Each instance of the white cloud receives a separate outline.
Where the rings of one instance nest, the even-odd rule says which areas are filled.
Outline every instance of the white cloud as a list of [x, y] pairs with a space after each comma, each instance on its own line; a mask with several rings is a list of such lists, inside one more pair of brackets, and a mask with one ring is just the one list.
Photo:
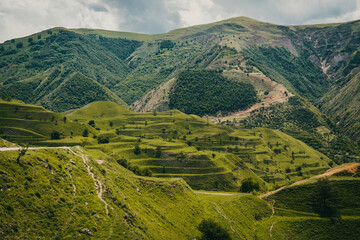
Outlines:
[[65, 0], [61, 1], [41, 0], [34, 0], [30, 1], [24, 0], [0, 0], [0, 42], [13, 38], [22, 37], [39, 31], [58, 26], [70, 28], [77, 28], [81, 27], [90, 28], [103, 28], [111, 30], [118, 30], [118, 25], [121, 20], [118, 14], [113, 11], [110, 6], [101, 4], [103, 10], [99, 12], [99, 8], [94, 8], [95, 4], [99, 4], [100, 2], [96, 0], [85, 1], [79, 0]]
[[147, 33], [163, 33], [181, 27], [207, 23], [238, 16], [247, 16], [258, 20], [281, 24], [307, 24], [356, 20], [360, 18], [360, 0], [241, 0], [55, 0], [0, 0], [0, 42], [10, 39], [25, 36], [39, 31], [58, 26], [70, 28], [96, 28], [112, 30], [140, 32]]

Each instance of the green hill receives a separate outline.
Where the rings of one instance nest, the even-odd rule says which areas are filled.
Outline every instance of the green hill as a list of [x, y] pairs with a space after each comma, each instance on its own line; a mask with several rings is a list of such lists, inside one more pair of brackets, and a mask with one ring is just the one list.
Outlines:
[[[271, 233], [273, 238], [280, 239], [296, 238], [307, 239], [337, 239], [341, 238], [350, 239], [356, 239], [359, 234], [359, 194], [357, 190], [360, 183], [359, 179], [352, 177], [337, 177], [333, 176], [328, 183], [325, 179], [317, 183], [312, 182], [291, 187], [286, 188], [266, 198], [269, 203], [273, 205], [275, 214], [271, 221]], [[333, 216], [330, 218], [319, 217], [319, 208], [316, 202], [318, 198], [323, 202], [324, 198], [327, 203], [326, 208], [332, 207]]]
[[[305, 144], [280, 131], [263, 128], [243, 129], [216, 125], [194, 115], [188, 115], [176, 110], [148, 113], [135, 113], [112, 102], [94, 102], [78, 109], [68, 111], [64, 114], [54, 113], [38, 106], [13, 101], [0, 103], [2, 136], [19, 143], [30, 140], [32, 145], [41, 145], [41, 149], [29, 149], [22, 156], [18, 150], [6, 151], [0, 150], [0, 212], [0, 237], [6, 239], [58, 238], [97, 239], [181, 239], [198, 238], [200, 233], [197, 227], [205, 219], [214, 219], [235, 239], [284, 239], [288, 237], [309, 238], [315, 231], [331, 240], [333, 236], [354, 237], [358, 231], [345, 231], [358, 226], [357, 187], [356, 169], [354, 177], [339, 172], [332, 182], [340, 190], [337, 205], [341, 217], [335, 225], [344, 229], [338, 232], [328, 219], [319, 217], [309, 205], [314, 187], [313, 180], [305, 180], [305, 185], [287, 187], [263, 200], [254, 195], [322, 173], [335, 164], [328, 158]], [[251, 194], [239, 192], [244, 180], [250, 178], [260, 187]], [[61, 132], [60, 139], [49, 139], [53, 130]], [[24, 134], [30, 132], [43, 136], [38, 138]], [[301, 226], [304, 231], [291, 231]], [[2, 141], [5, 146], [13, 145], [6, 141]], [[86, 127], [89, 136], [83, 136]], [[274, 215], [271, 206], [274, 199]], [[15, 128], [22, 131], [8, 131]], [[323, 226], [320, 231], [317, 226]]]
[[[128, 110], [112, 102], [93, 102], [80, 109], [68, 111], [65, 115], [48, 111], [41, 107], [13, 102], [3, 102], [0, 106], [2, 110], [1, 136], [19, 143], [28, 142], [33, 145], [58, 146], [65, 146], [82, 145], [89, 149], [97, 149], [104, 152], [118, 161], [130, 163], [128, 168], [141, 174], [147, 169], [151, 170], [153, 176], [162, 177], [183, 177], [194, 189], [238, 191], [243, 179], [251, 177], [259, 183], [262, 190], [300, 179], [304, 176], [312, 176], [329, 168], [329, 164], [334, 164], [330, 159], [299, 141], [294, 139], [287, 135], [275, 130], [257, 128], [250, 130], [217, 126], [193, 115], [187, 115], [175, 110], [158, 113], [136, 113]], [[52, 138], [52, 132], [58, 132], [60, 136]]]
[[[111, 102], [95, 102], [80, 109], [67, 112], [66, 116], [75, 121], [86, 124], [92, 119], [97, 130], [96, 136], [108, 138], [109, 144], [90, 145], [86, 148], [102, 150], [118, 159], [127, 159], [130, 163], [151, 169], [154, 176], [163, 177], [184, 177], [190, 185], [196, 189], [204, 189], [235, 190], [239, 185], [241, 180], [250, 176], [254, 177], [265, 187], [269, 183], [274, 184], [283, 184], [291, 180], [299, 179], [304, 175], [314, 175], [329, 168], [330, 159], [300, 142], [281, 132], [268, 129], [257, 128], [252, 130], [242, 129], [233, 129], [226, 127], [217, 126], [200, 118], [173, 110], [159, 113], [136, 113], [125, 109]], [[133, 149], [138, 145], [141, 150], [136, 154]], [[285, 172], [288, 167], [291, 172]], [[296, 170], [299, 166], [303, 170]], [[258, 176], [267, 182], [263, 182]]]
[[[14, 101], [8, 102], [4, 101], [0, 101], [0, 125], [1, 137], [20, 143], [41, 144], [42, 141], [46, 141], [51, 139], [51, 135], [55, 131], [59, 133], [61, 138], [75, 141], [75, 136], [81, 136], [86, 128], [90, 132], [95, 131], [89, 126], [72, 121], [60, 113], [55, 113], [38, 106], [26, 104], [18, 101]], [[77, 140], [77, 144], [79, 144], [80, 140]]]
[[[337, 123], [337, 128], [344, 132], [354, 140], [358, 140], [358, 109], [356, 105], [358, 78], [359, 21], [336, 24], [328, 24], [305, 26], [284, 26], [261, 22], [243, 17], [238, 17], [214, 23], [173, 30], [165, 34], [151, 35], [100, 30], [55, 28], [23, 38], [7, 41], [0, 46], [0, 78], [1, 94], [22, 100], [28, 103], [35, 103], [60, 112], [84, 106], [92, 101], [107, 100], [122, 103], [121, 99], [128, 104], [132, 104], [187, 69], [212, 69], [235, 72], [247, 75], [262, 74], [285, 86], [287, 91], [309, 100]], [[65, 84], [75, 76], [82, 80], [78, 90]], [[166, 109], [161, 101], [168, 101], [170, 90], [160, 98], [154, 98], [162, 104], [152, 104], [162, 110]], [[225, 111], [220, 103], [223, 99], [219, 97], [216, 101], [219, 107], [218, 111]], [[74, 95], [74, 91], [79, 99], [66, 100]], [[235, 77], [241, 83], [244, 77]], [[259, 91], [256, 97], [262, 97]], [[53, 101], [64, 104], [52, 104]], [[145, 109], [140, 106], [136, 109]]]
[[[340, 177], [330, 182], [341, 192], [337, 205], [342, 217], [333, 220], [319, 217], [308, 205], [314, 190], [314, 183], [285, 189], [265, 199], [270, 203], [250, 194], [232, 193], [195, 192], [181, 179], [139, 177], [119, 165], [114, 158], [98, 150], [84, 150], [78, 147], [67, 149], [45, 149], [29, 150], [17, 161], [18, 151], [1, 151], [0, 160], [0, 209], [2, 213], [0, 219], [0, 236], [4, 239], [20, 238], [25, 239], [41, 238], [112, 239], [186, 239], [199, 237], [200, 233], [197, 228], [203, 219], [213, 219], [229, 232], [233, 239], [278, 239], [297, 238], [336, 239], [340, 238], [355, 239], [358, 234], [359, 217], [357, 209], [359, 198], [357, 191], [359, 180]], [[275, 199], [274, 212], [272, 214], [271, 205]]]

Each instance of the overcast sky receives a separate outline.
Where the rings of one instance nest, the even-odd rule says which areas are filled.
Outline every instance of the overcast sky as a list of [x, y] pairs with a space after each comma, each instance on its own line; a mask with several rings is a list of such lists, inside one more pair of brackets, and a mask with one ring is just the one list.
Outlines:
[[233, 17], [246, 16], [259, 20], [279, 24], [308, 24], [317, 23], [340, 22], [360, 19], [360, 0], [0, 0], [0, 42], [14, 38], [21, 37], [53, 27], [80, 28], [94, 28], [145, 33], [164, 33], [177, 28], [213, 22]]

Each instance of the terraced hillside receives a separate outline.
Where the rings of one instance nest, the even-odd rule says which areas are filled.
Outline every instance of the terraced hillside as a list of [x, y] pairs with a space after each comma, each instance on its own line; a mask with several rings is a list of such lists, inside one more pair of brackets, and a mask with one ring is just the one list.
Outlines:
[[[0, 190], [0, 209], [2, 213], [0, 217], [0, 238], [5, 239], [12, 239], [16, 238], [27, 239], [37, 238], [84, 239], [186, 239], [199, 237], [200, 233], [196, 228], [203, 219], [214, 218], [235, 238], [246, 235], [254, 239], [254, 234], [251, 228], [257, 223], [255, 215], [263, 217], [269, 216], [271, 211], [265, 202], [252, 195], [238, 193], [227, 199], [233, 206], [218, 204], [219, 200], [209, 200], [205, 197], [197, 196], [187, 184], [182, 179], [163, 179], [138, 177], [121, 166], [111, 157], [96, 150], [84, 151], [78, 148], [61, 149], [28, 150], [26, 155], [21, 158], [20, 163], [16, 161], [18, 151], [0, 151], [0, 158]], [[225, 211], [237, 212], [236, 218], [232, 216], [228, 218], [221, 212]], [[238, 224], [243, 221], [247, 221], [247, 225]]]
[[264, 190], [270, 184], [283, 184], [287, 182], [316, 174], [329, 168], [329, 164], [335, 164], [322, 154], [312, 149], [305, 144], [279, 131], [257, 128], [252, 130], [246, 129], [234, 129], [222, 126], [217, 126], [193, 115], [187, 115], [175, 110], [158, 113], [138, 113], [132, 112], [110, 102], [95, 102], [80, 109], [67, 112], [66, 116], [74, 121], [86, 124], [92, 119], [95, 125], [97, 138], [108, 138], [109, 144], [98, 144], [89, 138], [86, 148], [91, 149], [98, 149], [103, 151], [119, 160], [124, 159], [132, 164], [151, 169], [154, 176], [161, 177], [183, 177], [194, 189], [203, 189], [234, 190], [238, 188], [243, 178], [250, 177], [258, 180]]
[[210, 192], [195, 192], [181, 179], [139, 177], [127, 170], [117, 163], [116, 159], [98, 150], [85, 150], [78, 147], [54, 149], [31, 149], [17, 161], [19, 151], [0, 149], [0, 209], [2, 213], [0, 217], [0, 237], [4, 239], [23, 238], [37, 238], [86, 239], [90, 238], [97, 239], [167, 239], [171, 238], [182, 239], [196, 238], [201, 235], [197, 228], [203, 219], [215, 219], [230, 235], [234, 239], [283, 239], [294, 238], [355, 239], [358, 234], [359, 221], [358, 204], [359, 200], [358, 187], [359, 181], [353, 177], [333, 177], [331, 184], [340, 190], [337, 206], [341, 218], [330, 219], [320, 217], [310, 208], [314, 184], [308, 184], [287, 188], [268, 197], [266, 201], [250, 194]]
[[266, 201], [272, 206], [274, 214], [267, 224], [270, 237], [276, 239], [300, 238], [301, 239], [357, 239], [359, 234], [359, 226], [360, 222], [359, 215], [359, 194], [357, 190], [360, 183], [358, 176], [359, 166], [347, 171], [346, 165], [343, 171], [334, 171], [335, 174], [329, 174], [329, 180], [323, 179], [301, 182], [290, 187], [281, 190], [265, 197]]
[[66, 118], [63, 114], [55, 113], [45, 109], [42, 107], [33, 105], [25, 104], [19, 101], [13, 101], [9, 102], [5, 101], [0, 101], [0, 126], [1, 136], [12, 141], [34, 144], [38, 142], [49, 140], [51, 139], [51, 134], [55, 131], [59, 133], [61, 138], [71, 138], [82, 135], [84, 130], [95, 131], [89, 126], [74, 122]]

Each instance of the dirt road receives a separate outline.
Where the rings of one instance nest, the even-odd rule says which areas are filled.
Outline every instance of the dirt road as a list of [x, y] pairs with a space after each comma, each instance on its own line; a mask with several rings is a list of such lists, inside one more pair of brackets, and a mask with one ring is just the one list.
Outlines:
[[331, 176], [335, 174], [346, 170], [352, 173], [356, 173], [355, 172], [360, 165], [360, 163], [347, 163], [328, 170], [325, 173], [314, 176], [307, 179], [301, 180], [294, 183], [288, 186], [285, 186], [260, 196], [258, 197], [262, 199], [274, 194], [286, 188], [303, 184], [311, 180], [316, 179], [327, 177]]

